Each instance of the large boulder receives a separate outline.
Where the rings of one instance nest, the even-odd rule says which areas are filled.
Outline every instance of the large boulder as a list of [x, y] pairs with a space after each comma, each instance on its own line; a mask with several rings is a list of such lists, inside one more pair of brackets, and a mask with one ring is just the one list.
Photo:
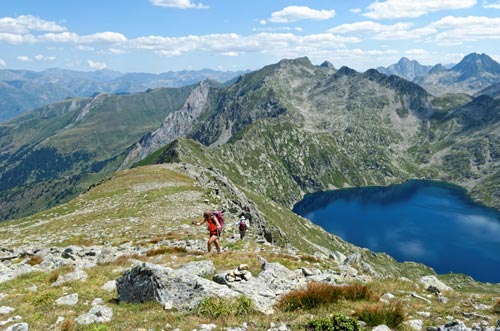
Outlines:
[[202, 298], [215, 296], [224, 297], [237, 297], [239, 294], [225, 286], [203, 278], [186, 270], [176, 270], [162, 266], [148, 263], [144, 263], [134, 267], [123, 274], [116, 282], [117, 289], [120, 301], [140, 303], [150, 301], [157, 301], [167, 309], [174, 308], [181, 310], [191, 310], [198, 306]]
[[436, 278], [436, 276], [432, 275], [427, 275], [429, 276], [424, 276], [419, 279], [419, 282], [423, 285], [426, 290], [432, 286], [442, 292], [445, 291], [453, 291], [453, 289]]

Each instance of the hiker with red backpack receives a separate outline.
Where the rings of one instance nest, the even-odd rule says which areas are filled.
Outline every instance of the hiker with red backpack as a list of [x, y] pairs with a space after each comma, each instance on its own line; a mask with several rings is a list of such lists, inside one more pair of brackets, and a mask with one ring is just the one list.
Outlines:
[[246, 232], [248, 228], [248, 224], [247, 220], [244, 215], [241, 215], [241, 216], [237, 224], [238, 226], [239, 231], [240, 235], [240, 240], [242, 240], [245, 236]]
[[[215, 246], [218, 254], [221, 252], [219, 240], [219, 236], [223, 228], [222, 222], [223, 218], [222, 217], [220, 222], [216, 212], [211, 212], [207, 210], [203, 215], [204, 219], [200, 222], [193, 221], [192, 224], [199, 226], [207, 222], [207, 226], [209, 233], [209, 238], [207, 244], [207, 250], [209, 254], [211, 252], [211, 248], [212, 242]], [[222, 214], [221, 212], [218, 213]]]

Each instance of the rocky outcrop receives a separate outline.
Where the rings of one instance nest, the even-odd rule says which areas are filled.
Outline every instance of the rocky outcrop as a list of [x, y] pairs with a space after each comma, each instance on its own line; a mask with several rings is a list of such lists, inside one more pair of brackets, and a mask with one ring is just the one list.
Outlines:
[[231, 270], [219, 273], [213, 277], [214, 281], [206, 280], [201, 275], [207, 276], [207, 270], [215, 270], [211, 261], [201, 261], [188, 264], [178, 269], [173, 269], [158, 265], [147, 263], [142, 263], [127, 271], [116, 281], [120, 301], [128, 302], [139, 302], [156, 301], [162, 304], [165, 309], [174, 308], [184, 310], [191, 310], [197, 307], [203, 297], [220, 296], [229, 298], [244, 295], [253, 301], [257, 310], [265, 314], [273, 314], [274, 306], [281, 296], [295, 289], [306, 286], [308, 282], [314, 281], [325, 282], [334, 284], [341, 283], [346, 280], [339, 272], [315, 270], [314, 272], [302, 268], [292, 271], [278, 263], [268, 263], [264, 261], [262, 265], [263, 271], [256, 276], [252, 276], [250, 272], [246, 270], [245, 266], [239, 266], [237, 270]]
[[183, 105], [179, 110], [172, 113], [167, 116], [158, 129], [145, 135], [140, 141], [136, 143], [132, 150], [130, 151], [120, 167], [122, 169], [133, 164], [133, 163], [141, 160], [156, 150], [166, 145], [175, 139], [180, 137], [184, 137], [192, 128], [197, 122], [199, 117], [207, 104], [210, 85], [209, 81], [201, 81], [198, 86], [191, 93]]
[[150, 301], [157, 301], [166, 309], [175, 308], [181, 310], [190, 310], [196, 307], [200, 302], [203, 297], [219, 296], [230, 297], [234, 297], [239, 296], [237, 292], [231, 290], [227, 287], [208, 280], [188, 271], [191, 267], [184, 268], [184, 270], [176, 270], [158, 265], [147, 263], [143, 263], [127, 271], [116, 281], [117, 289], [120, 301], [140, 303]]

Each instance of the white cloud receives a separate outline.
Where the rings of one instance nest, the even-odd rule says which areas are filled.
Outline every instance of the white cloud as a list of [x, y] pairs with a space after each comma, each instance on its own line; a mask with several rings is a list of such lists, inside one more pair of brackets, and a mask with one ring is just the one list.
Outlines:
[[0, 42], [4, 42], [12, 44], [31, 43], [37, 42], [36, 41], [36, 37], [30, 34], [26, 34], [24, 35], [20, 34], [6, 33], [1, 33], [0, 31]]
[[31, 62], [33, 61], [30, 57], [26, 56], [17, 56], [16, 59], [23, 62]]
[[428, 26], [432, 28], [436, 29], [440, 32], [435, 36], [435, 40], [443, 45], [458, 44], [465, 42], [470, 42], [482, 40], [500, 39], [500, 18], [481, 17], [477, 16], [460, 17], [446, 16]]
[[263, 19], [258, 22], [262, 25], [266, 25], [267, 23], [267, 21]]
[[90, 44], [94, 43], [99, 44], [115, 44], [127, 42], [127, 38], [123, 34], [114, 32], [102, 32], [86, 35], [81, 36], [75, 33], [69, 32], [64, 32], [62, 33], [49, 33], [39, 36], [39, 40], [41, 41], [57, 43], [67, 43]]
[[252, 35], [244, 36], [232, 33], [228, 34], [216, 34], [196, 36], [172, 37], [151, 36], [147, 37], [142, 37], [131, 40], [128, 44], [129, 48], [153, 50], [161, 55], [168, 56], [178, 56], [190, 51], [204, 51], [222, 54], [231, 52], [242, 53], [255, 52], [277, 54], [282, 54], [283, 50], [289, 48], [296, 51], [308, 49], [315, 51], [322, 49], [330, 50], [344, 47], [348, 44], [360, 42], [359, 38], [339, 36], [331, 33], [327, 33], [299, 36], [292, 33], [278, 33], [263, 32]]
[[101, 62], [95, 62], [91, 60], [87, 60], [88, 66], [93, 69], [97, 70], [101, 70], [106, 68], [108, 66], [105, 63]]
[[363, 21], [350, 24], [343, 24], [327, 30], [332, 33], [340, 33], [342, 34], [356, 32], [369, 32], [378, 33], [390, 31], [406, 30], [412, 25], [409, 23], [398, 23], [391, 25], [386, 25], [370, 21]]
[[236, 52], [226, 52], [221, 54], [227, 56], [232, 57], [236, 57], [240, 55], [240, 53]]
[[335, 14], [335, 10], [317, 10], [304, 6], [289, 6], [277, 12], [273, 12], [268, 20], [269, 21], [275, 23], [289, 23], [304, 20], [326, 20], [332, 18]]
[[405, 54], [411, 56], [420, 56], [429, 55], [429, 52], [427, 50], [421, 49], [413, 49], [405, 51]]
[[365, 33], [372, 34], [372, 38], [376, 40], [405, 40], [418, 39], [422, 37], [436, 33], [438, 31], [428, 27], [411, 30], [412, 23], [398, 23], [390, 25], [386, 25], [370, 21], [363, 21], [350, 24], [342, 24], [327, 31], [334, 33], [344, 34], [353, 33]]
[[483, 7], [486, 8], [496, 9], [500, 9], [500, 1], [498, 0], [497, 0], [492, 3], [487, 2], [489, 1], [484, 1], [483, 3]]
[[52, 61], [56, 59], [56, 57], [54, 56], [45, 56], [41, 54], [39, 54], [35, 56], [34, 59], [38, 61]]
[[362, 10], [359, 8], [353, 8], [349, 10], [351, 13], [357, 14], [361, 12]]
[[66, 31], [66, 28], [60, 25], [55, 22], [47, 21], [35, 16], [29, 15], [22, 15], [15, 18], [10, 17], [6, 17], [0, 18], [0, 32], [16, 34], [26, 34], [32, 31], [55, 32], [59, 32]]
[[0, 66], [4, 67], [7, 66], [6, 62], [4, 60], [0, 58]]
[[444, 10], [461, 9], [469, 8], [477, 4], [477, 0], [392, 0], [378, 1], [378, 0], [367, 7], [369, 13], [363, 14], [366, 16], [375, 19], [387, 19], [408, 18], [406, 17], [414, 18], [433, 12]]
[[194, 3], [193, 1], [189, 0], [150, 0], [150, 1], [153, 5], [163, 7], [167, 7], [183, 9], [204, 9], [209, 8], [209, 7], [201, 3]]

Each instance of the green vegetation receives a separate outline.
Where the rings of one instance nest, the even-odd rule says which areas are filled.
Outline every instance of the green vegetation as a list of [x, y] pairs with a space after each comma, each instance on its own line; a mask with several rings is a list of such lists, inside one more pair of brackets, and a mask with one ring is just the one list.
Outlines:
[[357, 309], [356, 314], [357, 317], [371, 327], [379, 325], [384, 324], [392, 328], [398, 328], [405, 318], [405, 314], [402, 303], [397, 302], [389, 305], [383, 304], [374, 304], [365, 306], [361, 308]]
[[309, 322], [305, 326], [305, 330], [308, 331], [359, 331], [359, 326], [356, 320], [346, 316], [342, 314], [335, 314], [328, 318], [319, 319], [315, 319]]
[[197, 314], [204, 317], [209, 318], [213, 320], [230, 317], [239, 316], [249, 316], [255, 313], [253, 302], [246, 296], [243, 295], [237, 298], [232, 299], [221, 297], [207, 297], [202, 299], [197, 310]]

